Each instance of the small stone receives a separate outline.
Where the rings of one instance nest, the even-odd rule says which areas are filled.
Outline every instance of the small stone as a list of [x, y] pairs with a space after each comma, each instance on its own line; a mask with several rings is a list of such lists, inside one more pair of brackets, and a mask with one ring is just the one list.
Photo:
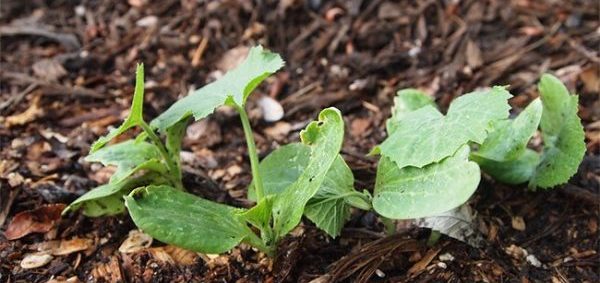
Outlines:
[[149, 27], [156, 26], [158, 23], [158, 17], [151, 15], [143, 18], [142, 18], [136, 22], [136, 25], [140, 27]]
[[258, 99], [257, 103], [261, 110], [263, 115], [263, 119], [267, 122], [275, 122], [280, 120], [284, 117], [284, 112], [283, 108], [279, 102], [269, 96], [263, 96]]
[[533, 266], [538, 268], [542, 267], [542, 263], [533, 255], [528, 255], [526, 258], [527, 262]]
[[455, 259], [453, 255], [449, 253], [447, 253], [440, 255], [439, 258], [440, 261], [453, 261]]

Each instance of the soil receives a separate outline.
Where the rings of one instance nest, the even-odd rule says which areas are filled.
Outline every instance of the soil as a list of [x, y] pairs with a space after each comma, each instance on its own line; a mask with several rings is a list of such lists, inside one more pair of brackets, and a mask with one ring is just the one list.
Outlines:
[[[445, 236], [428, 246], [431, 230], [398, 223], [399, 233], [385, 237], [382, 224], [372, 212], [356, 211], [339, 238], [331, 239], [307, 221], [280, 245], [277, 259], [271, 260], [244, 244], [223, 255], [200, 255], [155, 242], [136, 251], [122, 252], [118, 250], [135, 227], [128, 216], [89, 218], [73, 212], [29, 235], [12, 240], [0, 232], [0, 282], [311, 282], [600, 282], [598, 228], [600, 182], [599, 11], [598, 1], [467, 1], [328, 1], [314, 0], [258, 1], [131, 0], [114, 1], [4, 1], [0, 7], [1, 64], [0, 75], [0, 226], [4, 232], [16, 216], [37, 220], [36, 212], [55, 209], [49, 204], [66, 204], [109, 178], [111, 171], [83, 161], [92, 142], [125, 117], [132, 96], [135, 64], [142, 61], [146, 67], [146, 95], [145, 114], [149, 120], [190, 90], [204, 85], [237, 63], [249, 46], [260, 44], [282, 55], [287, 66], [258, 89], [248, 105], [261, 157], [280, 145], [298, 140], [298, 131], [324, 107], [335, 106], [344, 113], [347, 132], [342, 154], [356, 175], [356, 187], [372, 190], [377, 159], [365, 155], [385, 138], [384, 126], [396, 89], [415, 86], [432, 95], [443, 110], [457, 95], [491, 85], [510, 85], [513, 106], [519, 110], [537, 96], [535, 84], [542, 72], [552, 72], [580, 95], [580, 115], [586, 131], [587, 152], [577, 175], [566, 185], [553, 190], [530, 192], [523, 186], [505, 186], [485, 177], [469, 204], [477, 213], [477, 229], [484, 240], [479, 248]], [[236, 114], [221, 108], [207, 120], [193, 124], [187, 132], [184, 147], [185, 185], [191, 192], [210, 199], [239, 206], [251, 205], [245, 198], [250, 172], [242, 129]], [[47, 245], [60, 243], [70, 251], [52, 255], [48, 263], [34, 268], [23, 268], [23, 258]], [[270, 96], [282, 105], [286, 113], [280, 122], [265, 122], [256, 102], [258, 96]]]

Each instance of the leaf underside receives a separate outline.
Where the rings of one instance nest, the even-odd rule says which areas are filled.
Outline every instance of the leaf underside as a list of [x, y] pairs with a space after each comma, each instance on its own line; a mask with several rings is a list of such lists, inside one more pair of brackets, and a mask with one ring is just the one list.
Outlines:
[[397, 167], [388, 157], [382, 157], [378, 165], [373, 203], [373, 208], [380, 214], [386, 217], [396, 219], [407, 219], [431, 216], [450, 210], [464, 203], [474, 192], [480, 180], [480, 171], [477, 164], [468, 160], [469, 150], [468, 145], [463, 145], [454, 155], [447, 158], [438, 163], [433, 163], [422, 168], [409, 166], [402, 168]]
[[161, 156], [158, 148], [153, 144], [143, 141], [129, 140], [127, 141], [105, 147], [87, 156], [85, 160], [89, 162], [99, 162], [106, 166], [113, 165], [117, 167], [115, 172], [111, 177], [110, 182], [117, 183], [138, 171], [144, 169], [162, 173], [166, 173], [167, 169], [161, 162]]

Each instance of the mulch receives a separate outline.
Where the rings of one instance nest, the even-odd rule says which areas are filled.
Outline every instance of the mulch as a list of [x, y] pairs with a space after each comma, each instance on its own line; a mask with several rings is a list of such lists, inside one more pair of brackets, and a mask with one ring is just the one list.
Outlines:
[[[258, 1], [130, 0], [124, 1], [5, 1], [0, 7], [0, 228], [4, 233], [13, 218], [38, 219], [36, 213], [69, 202], [108, 179], [112, 171], [83, 161], [92, 142], [126, 116], [133, 91], [135, 63], [142, 62], [146, 65], [145, 115], [149, 120], [190, 91], [215, 79], [241, 59], [248, 46], [260, 44], [282, 55], [287, 66], [263, 84], [251, 98], [248, 107], [262, 158], [277, 146], [298, 140], [298, 132], [324, 107], [335, 106], [343, 112], [347, 128], [342, 154], [354, 171], [357, 188], [372, 190], [377, 159], [365, 155], [385, 138], [385, 124], [397, 89], [415, 86], [434, 96], [439, 107], [445, 110], [454, 97], [481, 87], [507, 84], [515, 96], [510, 102], [518, 111], [537, 96], [535, 84], [543, 72], [552, 72], [580, 95], [580, 115], [586, 131], [587, 153], [577, 175], [566, 185], [554, 190], [531, 192], [522, 186], [504, 186], [484, 176], [477, 192], [468, 203], [477, 213], [476, 225], [484, 240], [479, 248], [445, 236], [428, 246], [431, 230], [398, 223], [399, 233], [385, 237], [383, 225], [372, 212], [356, 211], [340, 237], [331, 239], [307, 221], [284, 240], [274, 261], [244, 244], [223, 255], [198, 255], [156, 242], [152, 246], [126, 252], [118, 250], [135, 227], [127, 215], [89, 219], [77, 213], [68, 214], [52, 225], [37, 227], [39, 231], [13, 240], [0, 232], [0, 282], [325, 282], [600, 282], [598, 230], [600, 181], [599, 7], [597, 1], [467, 1], [328, 1], [314, 0]], [[189, 191], [210, 199], [240, 206], [251, 205], [245, 198], [250, 172], [239, 118], [229, 109], [219, 109], [213, 116], [189, 127], [184, 144], [185, 184]], [[286, 115], [278, 122], [265, 122], [256, 98], [268, 95], [282, 105]], [[46, 264], [33, 268], [23, 268], [23, 258], [54, 243], [71, 253], [54, 252]]]

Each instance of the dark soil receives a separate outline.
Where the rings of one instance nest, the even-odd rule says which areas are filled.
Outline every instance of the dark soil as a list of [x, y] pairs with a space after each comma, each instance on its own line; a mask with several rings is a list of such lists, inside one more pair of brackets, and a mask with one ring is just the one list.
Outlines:
[[[135, 227], [127, 215], [92, 219], [71, 212], [46, 233], [34, 233], [10, 242], [0, 232], [0, 282], [190, 282], [309, 282], [345, 281], [410, 282], [599, 282], [598, 226], [600, 182], [599, 9], [598, 1], [384, 1], [325, 1], [317, 0], [255, 1], [130, 1], [4, 1], [0, 7], [1, 64], [0, 77], [0, 224], [3, 232], [16, 214], [48, 204], [68, 203], [111, 176], [109, 171], [83, 161], [91, 143], [124, 117], [132, 97], [135, 64], [142, 61], [146, 67], [146, 115], [149, 120], [191, 89], [202, 86], [237, 60], [245, 48], [259, 43], [283, 56], [287, 67], [260, 87], [255, 96], [269, 95], [281, 103], [286, 112], [282, 122], [265, 123], [253, 100], [249, 106], [260, 154], [264, 156], [278, 145], [298, 140], [298, 131], [325, 106], [341, 108], [348, 128], [342, 153], [357, 177], [357, 187], [372, 189], [376, 159], [365, 155], [385, 138], [384, 121], [389, 115], [395, 90], [406, 87], [418, 87], [433, 95], [442, 109], [456, 96], [479, 87], [508, 84], [515, 97], [510, 102], [518, 110], [537, 96], [535, 83], [543, 72], [552, 72], [580, 95], [580, 115], [585, 127], [588, 150], [579, 172], [566, 186], [548, 191], [528, 192], [525, 187], [500, 185], [484, 176], [482, 184], [469, 203], [478, 214], [477, 225], [485, 241], [479, 249], [445, 236], [428, 247], [429, 229], [407, 228], [385, 238], [382, 225], [373, 213], [356, 211], [340, 237], [332, 240], [307, 222], [282, 243], [278, 257], [273, 261], [244, 245], [220, 257], [169, 250], [155, 240], [153, 247], [125, 254], [117, 250]], [[234, 113], [225, 109], [192, 126], [185, 141], [185, 183], [189, 191], [219, 201], [246, 207], [245, 189], [251, 178], [240, 121]], [[22, 259], [49, 241], [88, 238], [86, 249], [54, 257], [49, 263], [34, 269], [22, 269]]]

